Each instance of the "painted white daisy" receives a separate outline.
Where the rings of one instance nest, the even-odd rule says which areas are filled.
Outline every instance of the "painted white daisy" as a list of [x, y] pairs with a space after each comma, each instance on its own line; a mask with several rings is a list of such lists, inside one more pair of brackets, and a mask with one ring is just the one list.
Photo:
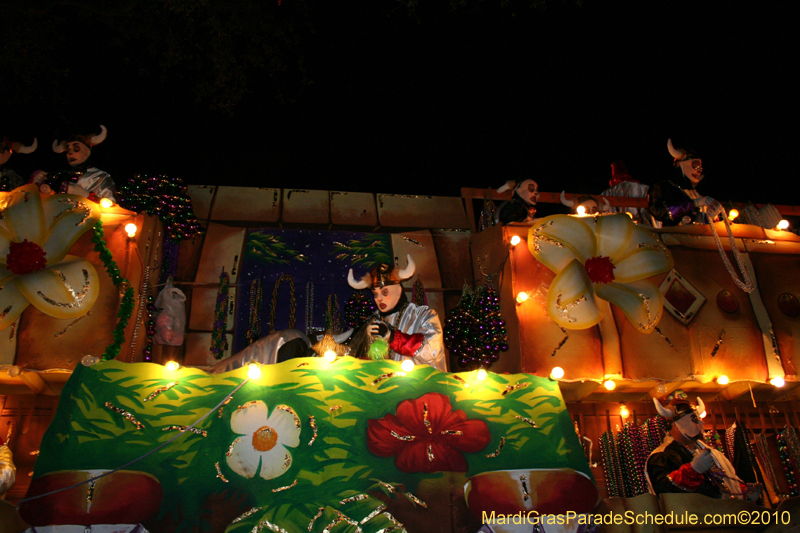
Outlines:
[[231, 415], [231, 430], [240, 435], [235, 439], [228, 450], [226, 459], [229, 467], [242, 477], [251, 478], [257, 474], [266, 479], [273, 479], [285, 473], [291, 465], [292, 457], [287, 447], [292, 448], [299, 446], [300, 428], [299, 419], [291, 407], [283, 405], [276, 406], [270, 415], [267, 405], [261, 401], [252, 401], [241, 406]]

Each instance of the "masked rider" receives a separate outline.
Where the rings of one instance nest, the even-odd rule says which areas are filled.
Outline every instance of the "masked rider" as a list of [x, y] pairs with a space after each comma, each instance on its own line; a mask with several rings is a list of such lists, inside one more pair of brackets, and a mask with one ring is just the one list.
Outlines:
[[[389, 344], [388, 358], [400, 361], [411, 358], [416, 364], [428, 364], [443, 372], [447, 370], [441, 322], [436, 311], [430, 307], [409, 302], [404, 292], [402, 281], [409, 279], [414, 275], [415, 265], [411, 257], [407, 255], [408, 263], [406, 268], [401, 270], [388, 264], [380, 264], [361, 280], [356, 281], [351, 268], [348, 275], [348, 284], [356, 290], [370, 288], [377, 308], [375, 315], [363, 326], [371, 336], [383, 336]], [[348, 331], [339, 337], [349, 337]], [[357, 336], [359, 332], [355, 332], [352, 336]]]
[[667, 419], [669, 430], [662, 444], [651, 453], [646, 464], [646, 475], [651, 494], [689, 492], [716, 498], [730, 497], [755, 501], [761, 496], [761, 485], [746, 485], [736, 476], [735, 469], [727, 458], [717, 450], [709, 447], [702, 443], [703, 431], [703, 423], [700, 416], [705, 410], [702, 400], [698, 397], [698, 408], [693, 407], [685, 398], [675, 398], [666, 408], [654, 397], [655, 405], [660, 415]]
[[7, 192], [25, 184], [23, 179], [12, 169], [7, 167], [7, 163], [13, 153], [28, 154], [36, 150], [38, 144], [36, 138], [30, 146], [26, 146], [7, 137], [0, 138], [0, 191]]
[[101, 143], [106, 139], [107, 129], [101, 125], [101, 132], [96, 135], [74, 135], [63, 141], [54, 140], [52, 147], [55, 153], [65, 153], [71, 170], [66, 172], [61, 172], [51, 178], [44, 175], [34, 176], [33, 181], [42, 188], [44, 192], [58, 192], [78, 195], [95, 200], [106, 198], [116, 202], [115, 193], [115, 185], [110, 174], [90, 165], [89, 159], [95, 146]]
[[696, 188], [700, 181], [704, 178], [702, 160], [694, 151], [674, 148], [671, 139], [668, 139], [668, 149], [673, 158], [674, 175], [672, 179], [655, 183], [650, 190], [649, 199], [649, 209], [652, 215], [666, 226], [672, 226], [706, 222], [706, 214], [712, 222], [723, 209], [719, 202], [710, 197], [700, 195]]

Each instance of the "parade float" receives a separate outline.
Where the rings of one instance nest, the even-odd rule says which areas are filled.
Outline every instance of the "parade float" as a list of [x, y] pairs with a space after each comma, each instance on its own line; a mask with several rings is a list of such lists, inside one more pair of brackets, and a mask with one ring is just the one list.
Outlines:
[[[1, 434], [16, 465], [16, 480], [5, 499], [19, 505], [18, 518], [37, 531], [479, 531], [532, 531], [534, 524], [513, 524], [512, 515], [583, 515], [703, 508], [694, 495], [649, 496], [642, 478], [642, 461], [665, 433], [651, 400], [681, 393], [704, 399], [709, 442], [734, 458], [737, 470], [765, 485], [768, 509], [784, 510], [796, 494], [796, 360], [798, 356], [800, 240], [795, 234], [742, 223], [722, 224], [649, 229], [624, 214], [558, 215], [494, 224], [490, 204], [512, 201], [512, 192], [464, 191], [461, 198], [286, 189], [188, 186], [164, 176], [141, 176], [121, 194], [121, 206], [63, 194], [43, 195], [30, 185], [2, 195], [5, 252], [0, 349]], [[310, 336], [341, 333], [370, 311], [371, 297], [347, 286], [348, 270], [364, 275], [377, 262], [399, 263], [411, 254], [418, 268], [406, 288], [407, 298], [438, 311], [449, 355], [449, 372], [387, 359], [359, 360], [342, 351], [216, 373], [211, 370], [273, 332], [296, 328]], [[541, 531], [588, 531], [589, 525], [538, 523]], [[186, 316], [162, 312], [168, 296]], [[541, 202], [560, 202], [559, 195], [535, 192]], [[715, 503], [733, 508], [751, 505], [737, 500]], [[609, 531], [634, 531], [628, 526], [600, 526]]]

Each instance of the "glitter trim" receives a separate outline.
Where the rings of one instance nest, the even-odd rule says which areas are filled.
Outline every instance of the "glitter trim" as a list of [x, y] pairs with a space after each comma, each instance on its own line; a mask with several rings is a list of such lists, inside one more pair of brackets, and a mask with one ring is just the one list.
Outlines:
[[342, 406], [340, 405], [334, 405], [330, 407], [329, 408], [330, 412], [332, 413], [340, 409], [341, 409]]
[[266, 528], [275, 533], [288, 533], [286, 530], [277, 525], [272, 523], [267, 520], [264, 520], [254, 527], [251, 533], [259, 533], [262, 529]]
[[224, 406], [225, 406], [230, 403], [231, 399], [232, 401], [232, 396], [228, 396], [223, 402], [222, 405], [219, 409], [218, 416], [218, 418], [221, 418], [223, 413]]
[[220, 463], [216, 461], [215, 465], [216, 473], [216, 477], [220, 479], [225, 483], [228, 483], [228, 481], [222, 473], [220, 467]]
[[292, 488], [296, 486], [297, 484], [297, 479], [296, 479], [289, 485], [277, 488], [271, 490], [271, 492], [275, 493], [284, 491]]
[[465, 388], [469, 388], [469, 385], [464, 379], [457, 375], [452, 375], [448, 376], [450, 377], [461, 383]]
[[245, 403], [237, 407], [237, 410], [244, 410], [254, 406], [257, 404], [257, 400], [253, 400]]
[[432, 434], [433, 432], [430, 421], [428, 419], [428, 406], [426, 402], [424, 402], [423, 405], [423, 422], [428, 431], [429, 434]]
[[391, 373], [387, 373], [383, 374], [374, 380], [372, 383], [373, 386], [377, 385], [383, 381], [390, 378], [398, 376], [404, 376], [407, 374], [404, 372], [389, 372]]
[[392, 485], [388, 483], [378, 480], [378, 483], [387, 490], [388, 490], [390, 494], [399, 494], [396, 488]]
[[370, 498], [365, 494], [357, 494], [357, 495], [349, 497], [344, 499], [339, 502], [339, 505], [345, 505], [349, 503], [360, 501]]
[[175, 381], [163, 386], [156, 389], [148, 396], [142, 402], [147, 402], [152, 400], [158, 395], [165, 391], [169, 390], [173, 387], [179, 383]]
[[[68, 330], [70, 328], [78, 322], [87, 316], [92, 315], [90, 310], [87, 314], [82, 316], [75, 319], [71, 322], [60, 332], [54, 334], [54, 338], [57, 338], [65, 334]], [[0, 314], [0, 320], [2, 320], [7, 314], [4, 310], [3, 314]], [[10, 310], [12, 306], [9, 306], [6, 311]]]
[[125, 410], [115, 406], [109, 402], [105, 402], [105, 407], [110, 410], [121, 415], [125, 418], [129, 420], [135, 426], [138, 431], [144, 428], [144, 425], [135, 418], [132, 414]]
[[261, 510], [261, 508], [259, 507], [254, 507], [237, 517], [231, 521], [231, 524], [239, 522]]
[[309, 423], [312, 429], [313, 433], [312, 437], [308, 444], [310, 446], [314, 443], [318, 435], [318, 429], [316, 423], [315, 418], [313, 415], [309, 415]]
[[325, 508], [324, 507], [320, 507], [317, 514], [312, 518], [308, 525], [308, 531], [311, 532], [313, 528], [314, 524], [317, 519], [321, 517], [324, 512]]
[[227, 452], [226, 451], [226, 456], [231, 457], [233, 453], [234, 446], [243, 440], [242, 439], [241, 437], [237, 437], [231, 444]]
[[301, 426], [301, 422], [298, 416], [293, 408], [287, 405], [282, 404], [275, 407], [278, 409], [289, 413], [294, 417], [295, 425], [298, 430]]
[[538, 426], [536, 422], [529, 418], [524, 417], [517, 415], [514, 417], [524, 422], [534, 428], [538, 428]]
[[360, 524], [363, 525], [367, 522], [375, 517], [386, 509], [386, 504], [381, 504], [367, 515], [361, 519]]
[[[54, 221], [63, 218], [67, 215], [79, 210], [83, 210], [83, 218], [79, 222], [75, 224], [76, 227], [84, 224], [91, 215], [91, 210], [87, 205], [80, 201], [65, 197], [58, 200], [61, 203], [68, 204], [68, 208], [56, 214], [53, 218]], [[27, 201], [27, 194], [25, 197], [25, 201]]]
[[287, 453], [285, 456], [283, 466], [282, 464], [282, 469], [284, 470], [288, 469], [291, 465], [292, 463], [292, 459], [291, 455]]
[[203, 437], [207, 437], [207, 431], [195, 427], [191, 427], [183, 425], [173, 425], [166, 427], [162, 428], [162, 431], [174, 431], [176, 430], [182, 432], [188, 431], [195, 434], [200, 435]]
[[493, 458], [498, 457], [505, 444], [506, 440], [504, 436], [502, 437], [501, 437], [499, 445], [495, 452], [486, 455], [487, 458]]
[[531, 384], [528, 382], [519, 382], [513, 385], [507, 385], [506, 389], [502, 392], [502, 396], [505, 396], [511, 392], [521, 388], [525, 388]]
[[530, 497], [529, 494], [526, 481], [526, 476], [524, 475], [520, 475], [519, 479], [521, 483], [522, 487], [523, 495], [523, 501], [528, 501], [529, 497]]
[[428, 508], [427, 504], [418, 498], [410, 492], [406, 492], [405, 495], [409, 500], [418, 505], [426, 509]]
[[451, 436], [463, 436], [463, 432], [459, 430], [444, 430], [440, 432], [440, 435]]
[[427, 455], [429, 462], [433, 462], [435, 458], [433, 452], [432, 447], [432, 443], [429, 443], [427, 447]]
[[73, 298], [73, 302], [69, 302], [65, 303], [56, 301], [43, 294], [41, 291], [37, 291], [37, 295], [41, 297], [47, 303], [54, 306], [69, 309], [82, 306], [83, 305], [83, 301], [90, 287], [89, 272], [85, 269], [81, 270], [84, 276], [84, 282], [81, 291], [77, 293], [67, 281], [65, 275], [59, 270], [54, 268], [50, 271], [59, 276], [65, 288]]
[[93, 500], [94, 492], [96, 484], [96, 480], [92, 479], [88, 484], [87, 490], [87, 494], [86, 499], [87, 505], [86, 514], [90, 513], [91, 505]]
[[310, 365], [309, 364], [308, 362], [304, 362], [297, 365], [296, 368], [300, 368], [306, 366]]
[[569, 316], [569, 310], [577, 305], [582, 302], [586, 302], [586, 297], [585, 295], [570, 303], [562, 305], [561, 302], [562, 293], [559, 293], [556, 299], [556, 309], [558, 313], [561, 318], [566, 320], [571, 323], [577, 322], [577, 319], [573, 317]]
[[397, 433], [393, 430], [391, 430], [390, 435], [399, 440], [408, 442], [416, 440], [416, 436], [412, 435], [401, 435]]

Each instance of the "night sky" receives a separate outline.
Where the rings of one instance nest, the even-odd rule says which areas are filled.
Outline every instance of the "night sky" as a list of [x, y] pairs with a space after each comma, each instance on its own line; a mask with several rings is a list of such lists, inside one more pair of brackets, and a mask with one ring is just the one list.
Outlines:
[[[143, 39], [138, 50], [128, 48], [130, 30], [146, 19], [132, 15], [130, 26], [102, 24], [96, 13], [77, 2], [50, 2], [37, 14], [23, 13], [27, 20], [71, 22], [75, 32], [58, 27], [24, 39], [61, 39], [56, 49], [66, 69], [55, 69], [6, 72], [2, 131], [39, 137], [40, 151], [30, 156], [14, 156], [10, 164], [24, 175], [37, 168], [59, 170], [66, 163], [49, 150], [53, 137], [75, 125], [106, 124], [109, 139], [95, 150], [95, 163], [120, 181], [139, 173], [166, 173], [192, 183], [459, 196], [461, 187], [497, 187], [508, 179], [536, 178], [542, 190], [598, 193], [607, 186], [612, 161], [623, 159], [634, 178], [647, 183], [667, 177], [671, 161], [665, 146], [671, 136], [676, 146], [696, 149], [703, 156], [706, 176], [699, 190], [721, 200], [798, 204], [794, 155], [798, 145], [797, 65], [799, 47], [792, 2], [584, 0], [582, 5], [566, 2], [512, 2], [468, 1], [421, 1], [414, 11], [403, 3], [378, 0], [331, 2], [264, 1], [276, 18], [297, 19], [296, 40], [282, 58], [287, 67], [278, 76], [257, 68], [247, 72], [247, 94], [227, 111], [213, 110], [193, 92], [192, 73], [158, 71]], [[15, 18], [6, 14], [0, 38], [8, 39]], [[17, 57], [36, 56], [27, 45], [14, 48]], [[302, 57], [303, 83], [292, 77], [299, 62]], [[133, 15], [145, 4], [160, 3], [129, 1]]]

